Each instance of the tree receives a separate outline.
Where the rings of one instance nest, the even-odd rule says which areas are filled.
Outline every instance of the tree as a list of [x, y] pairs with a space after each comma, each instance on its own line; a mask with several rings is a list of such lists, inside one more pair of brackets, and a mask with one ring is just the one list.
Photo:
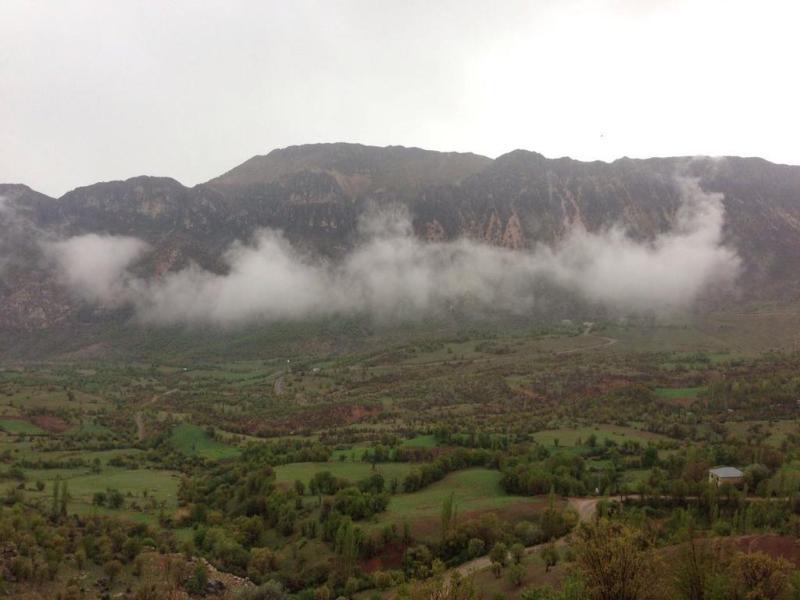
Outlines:
[[640, 549], [640, 540], [634, 532], [622, 524], [601, 520], [593, 524], [583, 524], [577, 533], [577, 542], [575, 546], [576, 560], [584, 576], [587, 586], [587, 598], [594, 600], [644, 600], [658, 596], [656, 566], [652, 554]]
[[403, 527], [402, 539], [402, 543], [407, 546], [411, 543], [412, 540], [410, 524], [405, 518], [402, 525]]
[[257, 581], [261, 581], [269, 572], [275, 570], [276, 566], [276, 558], [274, 553], [270, 548], [264, 547], [256, 547], [250, 549], [250, 558], [248, 563], [247, 572], [249, 577]]
[[738, 598], [758, 600], [775, 600], [781, 597], [787, 591], [792, 566], [784, 557], [773, 558], [761, 551], [749, 553], [737, 553], [732, 560], [730, 568], [732, 582]]
[[454, 511], [454, 492], [451, 492], [443, 501], [441, 515], [441, 536], [443, 544], [446, 541], [449, 534]]
[[344, 517], [337, 531], [335, 539], [335, 548], [336, 552], [340, 558], [340, 563], [342, 572], [345, 577], [349, 577], [353, 572], [358, 553], [358, 546], [356, 532], [349, 517]]
[[124, 497], [121, 492], [115, 489], [109, 489], [107, 494], [107, 498], [108, 506], [114, 509], [118, 509], [122, 507], [124, 503]]
[[330, 590], [325, 584], [315, 589], [313, 598], [316, 600], [330, 600], [332, 595]]
[[496, 578], [499, 578], [503, 567], [506, 565], [508, 557], [508, 551], [506, 545], [498, 541], [491, 549], [489, 555], [492, 570]]
[[67, 504], [69, 499], [69, 495], [66, 481], [62, 482], [61, 498], [60, 496], [59, 514], [60, 518], [65, 518], [67, 515]]
[[511, 546], [510, 551], [512, 559], [515, 564], [519, 564], [522, 560], [524, 555], [524, 547], [521, 543], [516, 543]]
[[718, 571], [716, 558], [709, 548], [708, 542], [695, 539], [693, 527], [690, 525], [688, 530], [689, 540], [681, 549], [676, 566], [674, 587], [680, 598], [687, 600], [704, 600], [709, 597], [709, 588]]
[[522, 565], [517, 563], [511, 566], [508, 570], [507, 576], [510, 583], [516, 587], [521, 586], [524, 578], [525, 573], [525, 569]]
[[57, 475], [54, 481], [53, 488], [53, 496], [52, 501], [51, 514], [54, 519], [58, 516], [60, 508], [60, 502], [59, 497], [61, 480], [59, 475]]
[[506, 545], [501, 542], [497, 542], [492, 548], [489, 553], [489, 557], [491, 561], [499, 563], [503, 566], [506, 564], [508, 556], [508, 550]]
[[540, 587], [524, 590], [520, 596], [520, 600], [584, 600], [586, 597], [586, 588], [582, 579], [577, 574], [570, 574], [565, 577], [561, 584], [559, 591], [554, 590], [551, 586]]
[[478, 597], [473, 581], [471, 577], [462, 577], [455, 571], [446, 582], [444, 576], [440, 575], [419, 583], [415, 584], [411, 590], [406, 590], [405, 595], [401, 592], [397, 598], [407, 598], [413, 600], [476, 600]]
[[483, 540], [479, 538], [473, 538], [468, 541], [467, 551], [470, 558], [476, 558], [480, 556], [484, 553], [485, 545]]
[[235, 600], [288, 600], [288, 595], [281, 584], [273, 579], [254, 588], [250, 587], [241, 588], [235, 596]]
[[195, 566], [194, 573], [187, 583], [186, 586], [189, 591], [195, 594], [204, 594], [208, 583], [208, 570], [202, 562], [198, 561]]
[[123, 571], [123, 566], [121, 562], [117, 560], [113, 559], [106, 562], [103, 566], [103, 570], [106, 576], [113, 582], [119, 575]]
[[554, 543], [550, 543], [541, 551], [541, 556], [546, 568], [546, 572], [549, 572], [550, 568], [555, 566], [559, 560], [559, 553]]

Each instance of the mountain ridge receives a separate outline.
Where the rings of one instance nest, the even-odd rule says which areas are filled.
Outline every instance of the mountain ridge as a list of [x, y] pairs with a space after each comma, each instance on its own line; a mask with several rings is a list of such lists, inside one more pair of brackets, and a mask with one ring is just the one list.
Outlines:
[[261, 228], [279, 229], [298, 250], [335, 259], [351, 250], [359, 241], [359, 220], [370, 205], [400, 204], [409, 207], [415, 236], [430, 243], [464, 238], [515, 250], [558, 244], [574, 226], [595, 232], [622, 225], [633, 239], [647, 240], [674, 228], [681, 201], [676, 175], [697, 179], [705, 192], [723, 194], [725, 211], [724, 241], [737, 249], [745, 263], [740, 288], [745, 297], [795, 299], [800, 286], [800, 167], [772, 163], [760, 158], [671, 157], [587, 162], [566, 157], [551, 159], [533, 151], [515, 150], [493, 159], [470, 153], [451, 153], [393, 146], [381, 148], [356, 144], [337, 143], [292, 146], [254, 157], [207, 182], [188, 187], [170, 177], [141, 176], [78, 187], [56, 199], [39, 193], [24, 184], [0, 184], [0, 248], [4, 253], [0, 275], [0, 329], [26, 331], [112, 318], [106, 310], [90, 307], [69, 293], [37, 246], [35, 236], [43, 232], [53, 240], [90, 233], [138, 237], [151, 248], [135, 267], [146, 278], [194, 265], [217, 273], [226, 272], [223, 254], [233, 242], [249, 240]]

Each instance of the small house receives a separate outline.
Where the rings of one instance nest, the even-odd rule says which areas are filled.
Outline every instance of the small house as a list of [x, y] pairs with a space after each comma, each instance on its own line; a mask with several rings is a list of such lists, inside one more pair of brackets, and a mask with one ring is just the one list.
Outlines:
[[709, 470], [709, 483], [712, 483], [719, 487], [724, 484], [736, 485], [742, 483], [744, 479], [744, 473], [735, 467], [722, 466], [724, 467], [716, 467]]

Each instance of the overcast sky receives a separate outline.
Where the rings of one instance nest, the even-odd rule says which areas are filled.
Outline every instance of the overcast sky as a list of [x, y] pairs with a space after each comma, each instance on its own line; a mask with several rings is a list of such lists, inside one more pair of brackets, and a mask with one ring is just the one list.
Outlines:
[[122, 179], [141, 174], [170, 175], [188, 186], [211, 178], [258, 154], [291, 144], [342, 141], [478, 152], [493, 157], [520, 147], [550, 155], [609, 160], [624, 156], [707, 154], [759, 155], [774, 161], [800, 164], [799, 1], [544, 0], [516, 1], [439, 0], [143, 1], [0, 1], [0, 182], [21, 182], [53, 195], [100, 180]]

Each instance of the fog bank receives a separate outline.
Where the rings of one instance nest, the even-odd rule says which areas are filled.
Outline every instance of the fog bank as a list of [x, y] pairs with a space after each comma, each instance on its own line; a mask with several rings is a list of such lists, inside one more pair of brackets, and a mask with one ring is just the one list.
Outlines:
[[522, 314], [535, 307], [543, 284], [576, 293], [588, 301], [623, 310], [677, 311], [689, 307], [708, 286], [734, 282], [741, 264], [735, 250], [722, 244], [724, 213], [721, 194], [704, 193], [695, 180], [679, 180], [683, 200], [672, 230], [646, 242], [633, 241], [620, 226], [592, 233], [576, 225], [556, 247], [539, 246], [527, 251], [512, 251], [466, 239], [428, 244], [414, 237], [409, 213], [402, 207], [383, 208], [365, 215], [360, 225], [363, 241], [334, 265], [298, 253], [277, 230], [261, 230], [250, 241], [233, 243], [223, 257], [229, 272], [220, 275], [194, 266], [152, 280], [133, 276], [129, 268], [148, 251], [140, 239], [89, 234], [46, 245], [49, 253], [58, 265], [65, 282], [84, 299], [109, 305], [132, 304], [140, 320], [153, 323], [201, 323], [228, 324], [367, 312], [379, 318], [410, 317], [448, 309], [454, 305]]

